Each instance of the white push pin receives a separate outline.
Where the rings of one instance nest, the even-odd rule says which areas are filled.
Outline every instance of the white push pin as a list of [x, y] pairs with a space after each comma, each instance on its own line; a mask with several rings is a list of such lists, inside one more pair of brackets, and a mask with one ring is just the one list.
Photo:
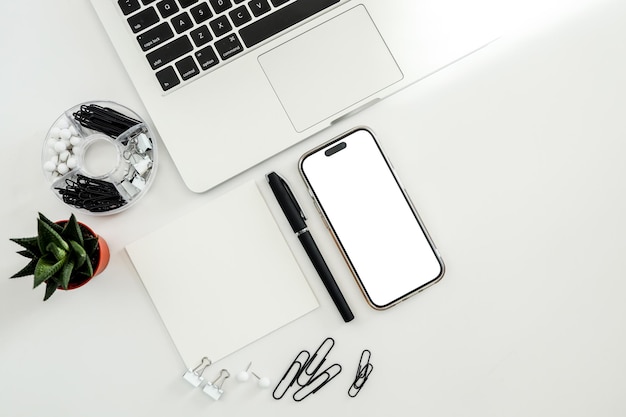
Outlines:
[[203, 389], [203, 392], [215, 400], [219, 400], [222, 395], [224, 391], [223, 391], [222, 387], [226, 379], [230, 377], [230, 373], [226, 369], [222, 369], [218, 377], [212, 382], [205, 385]]
[[259, 377], [255, 372], [249, 372], [252, 363], [250, 362], [246, 369], [238, 373], [236, 377], [239, 382], [245, 382], [249, 380], [250, 374], [254, 376], [258, 381], [257, 385], [261, 388], [268, 388], [271, 384], [270, 378], [264, 377]]
[[202, 374], [207, 367], [211, 365], [211, 360], [206, 357], [204, 357], [199, 365], [193, 369], [189, 369], [183, 376], [185, 380], [195, 387], [200, 386], [204, 380]]

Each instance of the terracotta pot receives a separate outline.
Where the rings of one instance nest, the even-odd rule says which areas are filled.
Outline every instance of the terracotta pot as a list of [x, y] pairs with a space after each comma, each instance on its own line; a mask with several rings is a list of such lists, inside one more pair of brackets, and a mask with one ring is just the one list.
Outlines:
[[[98, 240], [98, 245], [97, 258], [94, 263], [92, 261], [93, 272], [92, 276], [77, 278], [71, 277], [68, 286], [68, 290], [79, 288], [84, 285], [104, 270], [108, 264], [110, 257], [110, 251], [107, 242], [102, 237], [97, 234], [88, 226], [78, 221], [79, 226]], [[67, 220], [55, 222], [56, 224], [63, 225], [68, 222]], [[57, 289], [63, 289], [60, 285]]]

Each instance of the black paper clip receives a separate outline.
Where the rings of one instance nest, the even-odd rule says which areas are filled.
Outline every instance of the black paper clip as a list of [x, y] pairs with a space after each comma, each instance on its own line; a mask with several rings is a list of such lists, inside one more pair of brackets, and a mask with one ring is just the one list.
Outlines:
[[338, 375], [342, 370], [341, 364], [333, 364], [312, 379], [305, 385], [293, 394], [293, 399], [298, 402], [302, 401], [310, 395], [314, 394], [317, 392], [325, 385]]
[[104, 133], [114, 139], [130, 128], [141, 122], [110, 108], [101, 106], [94, 104], [90, 104], [81, 106], [79, 111], [73, 113], [74, 119], [83, 127]]
[[358, 365], [355, 379], [350, 387], [348, 391], [348, 395], [353, 398], [357, 396], [363, 386], [367, 381], [370, 375], [373, 370], [373, 365], [370, 363], [371, 353], [369, 350], [365, 349], [362, 353]]
[[297, 381], [300, 386], [304, 386], [310, 383], [313, 377], [322, 366], [326, 360], [326, 358], [333, 347], [335, 342], [334, 339], [329, 337], [325, 339], [315, 352], [313, 354], [310, 359], [306, 364], [304, 368], [297, 378]]
[[319, 372], [325, 362], [328, 355], [335, 343], [334, 339], [329, 337], [325, 339], [312, 355], [306, 350], [299, 352], [273, 391], [273, 398], [277, 400], [281, 399], [291, 387], [297, 384], [299, 388], [293, 395], [293, 399], [298, 402], [315, 393], [341, 372], [342, 368], [340, 364], [333, 364], [324, 370]]
[[297, 381], [298, 377], [309, 361], [310, 355], [308, 351], [304, 350], [298, 353], [298, 354], [285, 373], [275, 388], [272, 394], [273, 398], [277, 400], [281, 399], [293, 384]]

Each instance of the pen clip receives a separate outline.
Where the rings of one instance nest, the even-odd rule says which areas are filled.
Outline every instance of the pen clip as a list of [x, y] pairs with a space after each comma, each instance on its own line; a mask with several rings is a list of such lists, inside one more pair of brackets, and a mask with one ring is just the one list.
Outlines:
[[291, 189], [289, 185], [286, 180], [282, 177], [280, 175], [276, 174], [277, 176], [280, 180], [288, 196], [299, 213], [299, 214], [303, 221], [306, 221], [307, 219], [303, 211]]

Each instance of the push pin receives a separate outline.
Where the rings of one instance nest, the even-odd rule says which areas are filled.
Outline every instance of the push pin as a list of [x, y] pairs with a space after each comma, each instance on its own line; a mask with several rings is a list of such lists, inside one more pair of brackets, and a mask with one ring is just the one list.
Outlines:
[[219, 400], [223, 393], [222, 387], [226, 379], [230, 377], [230, 373], [226, 369], [222, 369], [218, 377], [212, 382], [205, 385], [203, 389], [203, 392], [215, 400]]
[[200, 386], [204, 380], [202, 374], [207, 367], [211, 365], [211, 360], [206, 357], [203, 357], [201, 362], [198, 366], [193, 369], [189, 369], [183, 376], [185, 380], [195, 387]]
[[246, 369], [246, 370], [239, 372], [236, 377], [239, 382], [245, 382], [249, 380], [250, 374], [254, 376], [258, 381], [257, 385], [261, 388], [268, 388], [271, 384], [270, 378], [264, 377], [259, 377], [255, 372], [249, 372], [252, 363], [250, 362]]

